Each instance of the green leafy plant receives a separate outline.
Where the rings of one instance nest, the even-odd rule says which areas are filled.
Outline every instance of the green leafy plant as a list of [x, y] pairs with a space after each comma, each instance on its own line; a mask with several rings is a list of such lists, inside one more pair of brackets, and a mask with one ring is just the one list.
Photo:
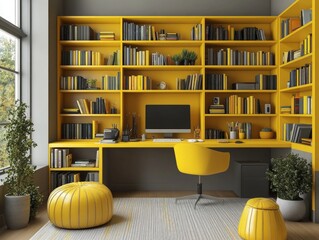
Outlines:
[[195, 63], [195, 62], [197, 58], [197, 54], [193, 51], [189, 51], [188, 54], [188, 60], [194, 63]]
[[171, 58], [175, 63], [176, 65], [180, 64], [180, 63], [182, 59], [182, 58], [181, 54], [174, 54]]
[[16, 101], [14, 106], [9, 109], [8, 120], [9, 124], [5, 126], [5, 140], [7, 141], [6, 148], [10, 165], [10, 167], [7, 172], [7, 175], [4, 181], [7, 195], [18, 196], [30, 194], [31, 203], [30, 210], [30, 217], [34, 217], [40, 204], [41, 204], [43, 197], [38, 188], [33, 181], [33, 177], [36, 167], [31, 164], [31, 149], [38, 145], [32, 140], [31, 135], [34, 130], [32, 121], [26, 116], [27, 105], [20, 101]]
[[97, 79], [87, 79], [87, 82], [88, 88], [95, 88], [96, 86]]
[[311, 164], [305, 159], [296, 154], [290, 153], [283, 157], [273, 158], [271, 161], [272, 167], [266, 171], [266, 175], [270, 183], [270, 188], [276, 192], [278, 197], [282, 199], [289, 200], [296, 200], [300, 199], [300, 194], [302, 194], [310, 192], [312, 187], [312, 171]]
[[263, 128], [262, 127], [261, 132], [272, 132], [272, 129], [270, 128]]

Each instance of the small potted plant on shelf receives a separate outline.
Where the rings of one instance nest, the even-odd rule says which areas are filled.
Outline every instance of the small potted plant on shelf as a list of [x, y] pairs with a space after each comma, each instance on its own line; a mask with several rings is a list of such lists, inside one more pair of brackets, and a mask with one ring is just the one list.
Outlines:
[[190, 65], [195, 65], [196, 60], [197, 58], [197, 54], [193, 51], [189, 51], [188, 56], [188, 60]]
[[181, 53], [181, 59], [182, 57], [181, 62], [183, 65], [188, 65], [189, 63], [189, 51], [187, 49], [183, 49]]
[[277, 203], [284, 218], [284, 219], [292, 221], [298, 221], [304, 218], [306, 210], [304, 199], [301, 198], [301, 195], [310, 192], [312, 188], [312, 171], [311, 164], [307, 162], [307, 160], [301, 157], [297, 154], [290, 153], [285, 156], [271, 159], [271, 168], [266, 171], [266, 175], [270, 183], [270, 187], [273, 191], [277, 193]]
[[42, 196], [37, 186], [34, 185], [33, 178], [35, 167], [31, 163], [31, 154], [30, 152], [31, 148], [36, 147], [36, 143], [32, 140], [31, 135], [34, 130], [32, 121], [26, 117], [26, 113], [27, 105], [20, 101], [16, 101], [14, 106], [9, 109], [8, 119], [9, 124], [5, 126], [5, 131], [6, 149], [10, 166], [7, 172], [7, 175], [4, 181], [4, 185], [6, 190], [5, 201], [5, 216], [7, 227], [12, 229], [16, 229], [24, 227], [28, 224], [29, 218], [35, 216], [38, 208], [42, 201]]
[[177, 66], [178, 65], [180, 64], [182, 59], [181, 54], [174, 54], [171, 58]]
[[96, 85], [97, 79], [87, 79], [87, 88], [90, 89], [96, 89]]
[[275, 134], [273, 130], [270, 128], [265, 127], [267, 128], [262, 128], [260, 132], [259, 133], [260, 138], [263, 139], [270, 139], [274, 138], [274, 134]]

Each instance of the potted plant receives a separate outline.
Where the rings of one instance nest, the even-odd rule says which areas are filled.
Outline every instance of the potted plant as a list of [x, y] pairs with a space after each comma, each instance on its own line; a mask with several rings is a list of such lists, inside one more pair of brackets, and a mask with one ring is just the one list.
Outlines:
[[35, 216], [38, 208], [41, 203], [43, 198], [33, 180], [35, 168], [31, 163], [31, 154], [30, 152], [31, 148], [36, 147], [36, 143], [32, 140], [31, 135], [34, 130], [32, 121], [26, 117], [26, 113], [27, 105], [20, 101], [16, 101], [14, 106], [9, 110], [8, 118], [9, 124], [5, 126], [5, 131], [6, 149], [10, 166], [7, 172], [7, 175], [4, 181], [5, 191], [6, 189], [5, 202], [5, 217], [8, 228], [15, 229], [24, 227], [29, 223], [29, 218]]
[[191, 65], [195, 65], [196, 59], [197, 59], [197, 55], [196, 52], [192, 51], [189, 51], [188, 56], [189, 64]]
[[301, 197], [301, 195], [310, 192], [312, 188], [312, 171], [311, 164], [307, 162], [307, 160], [301, 157], [297, 154], [290, 153], [283, 157], [273, 158], [271, 161], [271, 168], [266, 171], [266, 175], [270, 183], [270, 187], [273, 191], [277, 193], [277, 202], [279, 206], [284, 219], [292, 221], [298, 221], [304, 218], [306, 210], [304, 201]]
[[178, 65], [180, 64], [181, 60], [182, 59], [181, 54], [175, 54], [171, 57], [175, 64]]
[[96, 87], [96, 85], [97, 79], [87, 79], [87, 88], [90, 89], [95, 89]]
[[260, 132], [259, 133], [260, 138], [263, 139], [272, 139], [274, 137], [274, 133], [272, 129], [270, 128], [269, 128], [265, 127], [267, 128], [262, 128]]
[[182, 64], [187, 65], [189, 64], [189, 51], [187, 49], [183, 49], [181, 53], [181, 58], [182, 58], [181, 60]]

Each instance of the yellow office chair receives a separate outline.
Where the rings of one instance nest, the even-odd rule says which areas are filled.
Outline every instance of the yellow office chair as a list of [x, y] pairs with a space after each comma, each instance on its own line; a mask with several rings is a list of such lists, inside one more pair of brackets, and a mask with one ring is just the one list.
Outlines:
[[178, 170], [181, 172], [186, 174], [197, 175], [199, 176], [199, 180], [197, 186], [197, 194], [176, 198], [176, 203], [178, 200], [189, 199], [197, 199], [195, 203], [194, 208], [196, 208], [196, 205], [201, 198], [215, 200], [218, 198], [208, 195], [202, 194], [202, 189], [201, 176], [215, 174], [224, 172], [228, 169], [230, 160], [230, 154], [227, 152], [221, 152], [217, 151], [198, 145], [195, 143], [177, 143], [174, 147], [175, 156]]

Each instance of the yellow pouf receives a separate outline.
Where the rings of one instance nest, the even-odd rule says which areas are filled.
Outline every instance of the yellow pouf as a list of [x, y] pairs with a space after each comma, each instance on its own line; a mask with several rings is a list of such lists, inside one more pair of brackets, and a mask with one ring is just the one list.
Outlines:
[[47, 209], [49, 219], [56, 227], [71, 229], [79, 229], [95, 227], [107, 223], [112, 218], [113, 212], [113, 197], [111, 192], [105, 185], [95, 182], [76, 182], [63, 185], [53, 190], [48, 198]]
[[287, 238], [287, 232], [284, 220], [279, 210], [279, 207], [273, 200], [265, 198], [254, 198], [247, 201], [239, 222], [238, 228], [238, 232], [241, 238], [248, 240], [283, 240]]

